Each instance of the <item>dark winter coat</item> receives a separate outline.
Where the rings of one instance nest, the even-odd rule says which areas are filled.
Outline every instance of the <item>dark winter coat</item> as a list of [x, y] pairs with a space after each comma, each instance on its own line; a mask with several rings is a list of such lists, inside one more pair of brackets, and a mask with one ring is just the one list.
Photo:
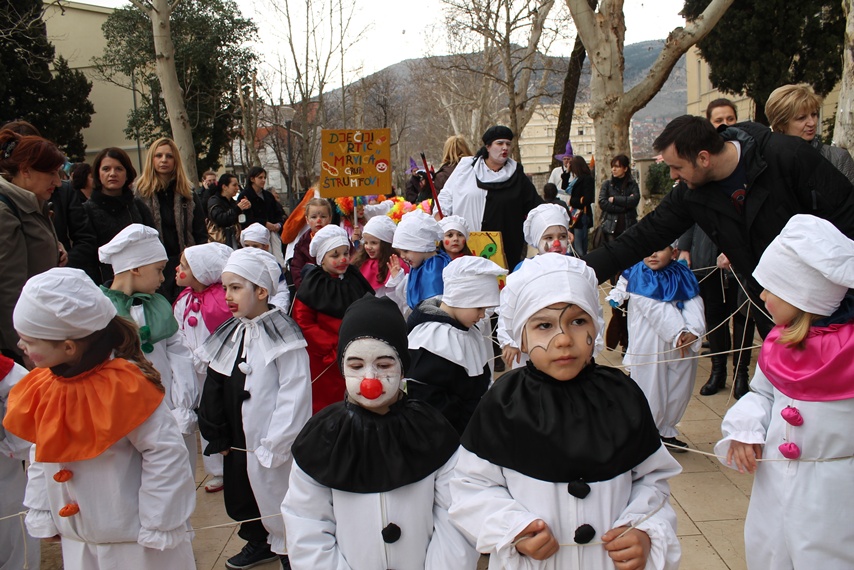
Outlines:
[[[631, 179], [627, 180], [611, 178], [604, 183], [600, 191], [598, 203], [602, 216], [602, 225], [607, 234], [619, 235], [628, 228], [634, 225], [637, 221], [637, 213], [636, 208], [640, 199], [640, 191], [637, 183]], [[624, 223], [620, 224], [621, 218]], [[613, 198], [613, 202], [608, 199]]]
[[95, 233], [90, 226], [87, 214], [83, 207], [85, 196], [71, 186], [70, 181], [65, 181], [55, 189], [51, 199], [52, 219], [58, 239], [63, 245], [68, 253], [68, 266], [85, 270], [89, 268], [92, 259], [97, 256], [97, 246]]
[[225, 197], [221, 194], [216, 194], [211, 196], [207, 203], [206, 208], [210, 222], [224, 230], [226, 237], [225, 243], [233, 247], [236, 245], [236, 239], [234, 226], [238, 221], [241, 211], [237, 206], [235, 201]]
[[248, 199], [251, 204], [251, 208], [245, 210], [246, 220], [242, 225], [243, 229], [254, 223], [260, 223], [263, 227], [266, 223], [283, 224], [285, 218], [283, 209], [281, 205], [269, 191], [263, 190], [260, 196], [249, 184], [239, 194], [236, 201], [239, 202], [244, 198]]
[[646, 256], [672, 243], [696, 222], [729, 259], [737, 274], [748, 276], [747, 285], [755, 303], [762, 289], [751, 275], [765, 249], [794, 214], [811, 214], [828, 220], [850, 238], [854, 239], [854, 185], [815, 149], [798, 138], [771, 132], [768, 128], [756, 123], [738, 123], [722, 132], [724, 140], [737, 140], [741, 143], [742, 159], [746, 167], [747, 183], [744, 213], [740, 214], [733, 206], [730, 197], [720, 189], [717, 181], [692, 189], [682, 182], [665, 196], [659, 206], [617, 240], [589, 253], [584, 259], [595, 271], [600, 282], [640, 261]]
[[595, 181], [591, 175], [585, 175], [577, 178], [572, 188], [569, 202], [572, 207], [576, 209], [584, 209], [583, 215], [586, 219], [584, 227], [591, 227], [593, 224], [593, 204], [595, 200]]

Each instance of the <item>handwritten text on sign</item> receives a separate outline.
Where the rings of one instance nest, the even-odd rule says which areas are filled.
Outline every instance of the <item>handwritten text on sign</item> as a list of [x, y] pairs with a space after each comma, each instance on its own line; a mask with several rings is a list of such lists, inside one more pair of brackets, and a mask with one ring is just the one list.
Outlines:
[[388, 194], [391, 190], [390, 129], [377, 129], [375, 130], [322, 130], [321, 175], [319, 184], [321, 195], [328, 198], [336, 197], [381, 194]]

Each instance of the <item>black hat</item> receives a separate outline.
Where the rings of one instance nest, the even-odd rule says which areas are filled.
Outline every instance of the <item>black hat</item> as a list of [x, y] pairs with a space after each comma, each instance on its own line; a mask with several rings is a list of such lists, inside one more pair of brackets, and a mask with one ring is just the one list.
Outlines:
[[483, 134], [482, 139], [484, 145], [489, 145], [496, 140], [501, 139], [512, 140], [515, 136], [509, 127], [498, 125], [491, 127]]
[[405, 374], [410, 362], [408, 347], [408, 339], [406, 323], [396, 303], [387, 297], [377, 297], [368, 293], [365, 296], [351, 304], [346, 310], [339, 330], [338, 353], [338, 366], [343, 369], [342, 364], [344, 353], [348, 345], [353, 341], [360, 338], [372, 338], [386, 342], [396, 350]]

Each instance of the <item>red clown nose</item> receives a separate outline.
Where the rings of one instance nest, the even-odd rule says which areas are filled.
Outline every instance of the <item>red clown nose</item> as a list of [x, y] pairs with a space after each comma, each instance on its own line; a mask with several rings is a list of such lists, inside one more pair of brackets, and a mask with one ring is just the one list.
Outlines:
[[383, 392], [383, 387], [381, 381], [376, 378], [364, 378], [360, 384], [360, 391], [361, 395], [368, 399], [373, 400], [381, 396]]
[[561, 245], [560, 241], [556, 239], [557, 240], [554, 240], [552, 245], [552, 249], [558, 249], [562, 246]]

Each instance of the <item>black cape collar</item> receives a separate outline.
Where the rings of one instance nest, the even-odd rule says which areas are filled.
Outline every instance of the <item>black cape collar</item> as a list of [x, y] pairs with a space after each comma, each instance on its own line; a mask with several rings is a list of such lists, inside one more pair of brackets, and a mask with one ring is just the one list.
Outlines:
[[573, 380], [562, 382], [542, 373], [528, 363], [527, 367], [513, 371], [499, 379], [482, 399], [461, 439], [462, 446], [492, 464], [512, 469], [535, 479], [552, 482], [567, 482], [581, 480], [588, 482], [607, 481], [637, 466], [656, 451], [661, 445], [658, 432], [644, 395], [634, 381], [620, 371], [592, 363]]
[[455, 430], [440, 413], [425, 403], [403, 397], [384, 415], [379, 415], [346, 401], [331, 405], [312, 417], [299, 434], [292, 448], [294, 458], [299, 467], [320, 484], [333, 489], [356, 493], [377, 493], [390, 491], [423, 479], [443, 466], [458, 448], [459, 440]]
[[352, 303], [361, 298], [367, 293], [374, 294], [373, 288], [357, 268], [352, 266], [348, 267], [343, 279], [331, 276], [319, 266], [314, 266], [308, 270], [296, 294], [296, 298], [308, 307], [316, 311], [339, 319], [343, 318], [345, 311]]

